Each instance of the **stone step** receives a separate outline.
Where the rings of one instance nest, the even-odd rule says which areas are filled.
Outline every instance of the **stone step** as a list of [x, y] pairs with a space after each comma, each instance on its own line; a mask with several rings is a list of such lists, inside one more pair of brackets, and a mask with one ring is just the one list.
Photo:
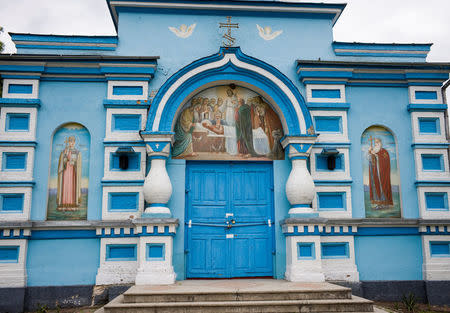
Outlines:
[[343, 299], [351, 299], [351, 290], [333, 290], [315, 291], [311, 290], [307, 291], [290, 291], [269, 291], [227, 292], [197, 292], [193, 291], [188, 293], [150, 293], [128, 292], [124, 294], [124, 303], [137, 303], [150, 302], [154, 303], [171, 302], [197, 302], [220, 301], [256, 301], [271, 300], [275, 301], [286, 300], [310, 300]]
[[203, 313], [212, 312], [235, 313], [241, 312], [244, 313], [293, 312], [369, 312], [373, 312], [373, 306], [372, 301], [354, 296], [350, 299], [302, 300], [287, 300], [243, 301], [217, 301], [195, 302], [168, 302], [124, 303], [124, 296], [121, 295], [103, 307], [105, 313]]
[[282, 281], [270, 280], [264, 280], [218, 281], [185, 281], [167, 286], [133, 286], [124, 293], [124, 303], [163, 302], [197, 302], [220, 301], [255, 301], [270, 300], [274, 301], [287, 300], [309, 300], [342, 299], [351, 299], [351, 289], [344, 287], [327, 283], [294, 283]]

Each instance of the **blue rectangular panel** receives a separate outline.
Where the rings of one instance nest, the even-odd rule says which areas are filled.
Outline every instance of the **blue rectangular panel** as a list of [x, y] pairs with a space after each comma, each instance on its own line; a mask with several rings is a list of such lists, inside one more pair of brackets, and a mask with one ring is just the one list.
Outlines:
[[432, 258], [433, 256], [450, 257], [450, 242], [430, 242], [430, 251]]
[[341, 116], [315, 116], [314, 119], [315, 123], [316, 131], [321, 132], [327, 132], [342, 133], [342, 120]]
[[419, 132], [422, 134], [438, 134], [440, 133], [440, 129], [439, 118], [419, 118]]
[[344, 192], [336, 192], [332, 193], [320, 192], [322, 193], [317, 193], [318, 200], [318, 210], [321, 211], [340, 211], [345, 210], [346, 206], [346, 202], [345, 199], [346, 193]]
[[141, 115], [139, 114], [113, 114], [112, 117], [112, 130], [115, 131], [139, 131], [141, 127]]
[[137, 192], [130, 192], [126, 193], [119, 192], [117, 193], [109, 193], [109, 206], [108, 204], [109, 211], [122, 212], [133, 211], [137, 211], [138, 209], [138, 205], [139, 193]]
[[33, 86], [30, 84], [9, 84], [8, 87], [8, 93], [15, 94], [32, 94]]
[[25, 170], [26, 168], [26, 161], [27, 153], [22, 153], [4, 152], [3, 155], [3, 170]]
[[7, 113], [6, 118], [6, 131], [28, 131], [29, 129], [29, 122], [30, 114], [26, 113]]
[[2, 194], [1, 196], [0, 194], [0, 198], [2, 201], [0, 209], [0, 212], [23, 212], [24, 194]]
[[447, 193], [427, 192], [425, 194], [426, 209], [429, 210], [448, 210], [448, 204]]
[[441, 154], [433, 155], [435, 154], [423, 154], [421, 155], [422, 161], [422, 166], [423, 170], [428, 171], [442, 171], [444, 170], [443, 157]]
[[344, 242], [344, 243], [321, 243], [322, 258], [348, 258], [349, 256], [349, 252], [348, 243]]
[[[125, 153], [128, 157], [128, 167], [129, 168], [124, 171], [139, 171], [140, 169], [140, 153]], [[110, 164], [110, 170], [118, 170], [122, 171], [124, 170], [120, 169], [119, 162], [120, 155], [123, 155], [123, 153], [119, 154], [120, 153], [111, 153]]]
[[341, 94], [340, 89], [312, 89], [312, 98], [334, 98], [339, 99], [341, 98]]
[[305, 242], [301, 242], [297, 244], [297, 248], [298, 256], [297, 254], [298, 259], [315, 259], [315, 247], [314, 243], [310, 242], [309, 243]]
[[113, 86], [113, 95], [142, 95], [143, 93], [143, 87], [141, 86]]
[[19, 246], [0, 246], [0, 263], [17, 263], [19, 258]]
[[[320, 154], [316, 154], [316, 170], [319, 171], [330, 171], [328, 168], [328, 160], [327, 162], [328, 157], [325, 155]], [[344, 158], [342, 154], [340, 154], [336, 156], [336, 166], [334, 170], [335, 171], [340, 171], [344, 170], [344, 164], [343, 160]]]
[[146, 245], [147, 254], [146, 259], [149, 260], [158, 260], [160, 261], [165, 259], [165, 244], [163, 243], [150, 243]]
[[436, 91], [415, 91], [415, 98], [418, 100], [437, 100], [438, 96]]
[[112, 244], [106, 246], [106, 260], [109, 261], [133, 261], [137, 260], [137, 245], [133, 244]]

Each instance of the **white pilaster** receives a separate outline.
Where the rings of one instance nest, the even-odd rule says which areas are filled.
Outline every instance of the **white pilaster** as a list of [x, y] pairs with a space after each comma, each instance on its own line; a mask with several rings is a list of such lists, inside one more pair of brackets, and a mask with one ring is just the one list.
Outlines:
[[[310, 236], [306, 237], [302, 236], [286, 236], [286, 266], [285, 279], [289, 281], [300, 282], [324, 282], [325, 278], [322, 267], [322, 264], [320, 256], [320, 236]], [[304, 258], [299, 257], [298, 248], [298, 243], [304, 243], [312, 244], [312, 254], [310, 258]]]
[[[173, 242], [172, 236], [146, 236], [139, 238], [139, 266], [136, 277], [135, 285], [162, 285], [175, 283], [176, 274], [175, 273], [172, 264]], [[151, 244], [163, 245], [161, 257], [152, 257], [149, 252], [149, 248]]]

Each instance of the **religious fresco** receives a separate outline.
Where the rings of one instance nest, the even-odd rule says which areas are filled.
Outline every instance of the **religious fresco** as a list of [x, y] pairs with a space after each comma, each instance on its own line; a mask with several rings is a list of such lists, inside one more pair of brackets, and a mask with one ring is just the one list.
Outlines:
[[184, 105], [175, 125], [175, 141], [172, 152], [174, 158], [194, 160], [275, 160], [284, 159], [284, 153], [280, 140], [284, 135], [281, 122], [277, 114], [265, 100], [258, 94], [247, 88], [232, 86], [220, 86], [207, 89], [196, 95]]
[[367, 218], [401, 218], [400, 192], [400, 180], [397, 155], [397, 149], [394, 137], [388, 130], [380, 126], [371, 126], [363, 133], [361, 141], [362, 147], [365, 211]]
[[83, 220], [87, 219], [87, 206], [89, 175], [90, 136], [88, 130], [79, 124], [73, 123], [62, 125], [55, 133], [53, 138], [50, 169], [47, 211], [47, 220]]

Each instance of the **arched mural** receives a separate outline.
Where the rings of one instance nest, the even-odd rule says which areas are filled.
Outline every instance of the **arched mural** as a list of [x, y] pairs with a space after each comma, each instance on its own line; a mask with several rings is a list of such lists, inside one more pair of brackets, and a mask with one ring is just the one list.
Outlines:
[[205, 90], [193, 97], [184, 105], [175, 125], [175, 140], [172, 152], [172, 157], [193, 160], [263, 160], [284, 159], [284, 152], [279, 141], [284, 135], [280, 119], [268, 103], [258, 94], [246, 88], [231, 85], [213, 87]]
[[81, 125], [76, 123], [68, 123], [57, 129], [53, 137], [50, 168], [47, 211], [47, 220], [83, 220], [87, 219], [87, 210], [89, 171], [90, 135], [87, 129]]
[[401, 217], [400, 190], [400, 178], [398, 166], [398, 162], [397, 149], [395, 139], [390, 131], [383, 127], [379, 126], [371, 126], [364, 131], [361, 141], [362, 149], [364, 190], [365, 208], [366, 218], [384, 218]]

